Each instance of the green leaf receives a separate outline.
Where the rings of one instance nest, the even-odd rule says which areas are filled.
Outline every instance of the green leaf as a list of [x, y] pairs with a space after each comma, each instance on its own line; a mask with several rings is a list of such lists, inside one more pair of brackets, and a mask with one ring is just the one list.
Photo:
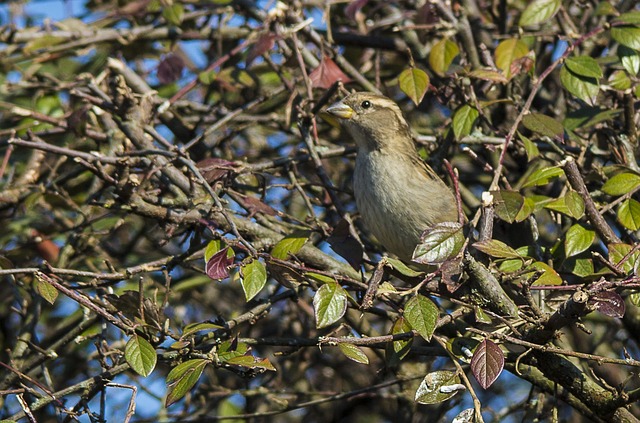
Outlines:
[[194, 359], [181, 363], [170, 371], [167, 377], [166, 382], [168, 386], [165, 406], [168, 407], [182, 398], [196, 384], [209, 360], [203, 359]]
[[315, 312], [316, 322], [316, 327], [319, 329], [330, 325], [341, 319], [346, 311], [348, 297], [346, 292], [341, 286], [334, 282], [325, 284], [319, 288], [314, 297], [313, 303]]
[[181, 339], [201, 331], [213, 331], [221, 329], [224, 329], [224, 326], [219, 325], [207, 322], [199, 322], [195, 323], [189, 324], [183, 328], [182, 332]]
[[472, 351], [477, 348], [479, 342], [477, 339], [466, 337], [457, 337], [453, 338], [450, 338], [446, 344], [447, 350], [451, 352], [457, 359], [464, 363], [469, 364], [472, 356]]
[[444, 76], [455, 58], [459, 53], [459, 49], [456, 43], [448, 39], [442, 39], [433, 46], [429, 54], [429, 64], [432, 70], [437, 74], [442, 77]]
[[223, 362], [227, 362], [233, 358], [243, 356], [249, 354], [249, 348], [248, 344], [240, 342], [233, 340], [227, 340], [221, 343], [218, 348], [218, 359]]
[[[400, 362], [409, 352], [414, 339], [409, 337], [409, 339], [392, 341], [388, 343], [385, 350], [386, 352], [386, 358], [387, 362], [390, 367], [397, 366]], [[399, 317], [394, 323], [390, 332], [393, 335], [410, 332], [413, 330], [404, 317]]]
[[599, 78], [603, 77], [603, 73], [597, 61], [593, 58], [589, 56], [578, 56], [567, 58], [565, 62], [565, 66], [572, 72], [577, 75], [589, 78]]
[[568, 113], [563, 121], [564, 128], [570, 131], [580, 128], [587, 128], [592, 127], [602, 122], [613, 119], [622, 112], [620, 109], [616, 109], [593, 107], [585, 105], [585, 106]]
[[524, 201], [520, 209], [515, 218], [515, 222], [521, 222], [525, 220], [532, 214], [536, 211], [536, 204], [533, 199], [528, 197], [524, 197]]
[[575, 257], [567, 260], [564, 265], [571, 273], [577, 276], [584, 278], [594, 275], [594, 269], [593, 260], [589, 258], [575, 258]]
[[144, 377], [149, 376], [155, 368], [157, 361], [157, 355], [153, 346], [145, 339], [136, 334], [130, 338], [125, 347], [125, 358], [127, 362], [135, 372]]
[[263, 263], [256, 259], [255, 259], [241, 267], [242, 278], [241, 283], [247, 302], [256, 296], [264, 287], [267, 281], [267, 274], [266, 269]]
[[42, 34], [25, 44], [23, 48], [23, 52], [28, 55], [42, 49], [48, 49], [67, 40], [63, 37], [59, 37], [51, 35]]
[[611, 28], [611, 35], [614, 40], [628, 47], [636, 50], [640, 50], [640, 28], [635, 26], [616, 26]]
[[544, 208], [559, 212], [579, 220], [584, 214], [584, 202], [578, 193], [574, 191], [570, 191], [565, 195], [545, 204], [544, 203]]
[[518, 136], [523, 143], [527, 156], [528, 162], [531, 162], [534, 158], [538, 157], [540, 153], [538, 148], [536, 144], [531, 140], [527, 137], [518, 132]]
[[640, 72], [640, 54], [635, 50], [628, 47], [624, 45], [620, 44], [617, 49], [617, 55], [620, 60], [623, 67], [630, 75], [635, 76]]
[[556, 120], [548, 116], [538, 113], [531, 113], [524, 116], [522, 120], [523, 125], [528, 129], [541, 135], [548, 136], [553, 139], [562, 139], [564, 135], [564, 128], [562, 124]]
[[607, 1], [600, 1], [597, 5], [595, 11], [596, 16], [615, 16], [619, 15], [619, 13], [612, 4]]
[[529, 48], [524, 42], [518, 39], [512, 38], [500, 42], [495, 51], [495, 62], [497, 67], [501, 70], [507, 79], [511, 79], [513, 75], [511, 67], [512, 63], [517, 60], [522, 58], [528, 54]]
[[474, 124], [477, 119], [479, 115], [479, 111], [473, 107], [468, 104], [465, 104], [457, 110], [454, 115], [452, 124], [455, 137], [459, 140], [470, 134]]
[[581, 253], [581, 252], [585, 251], [593, 244], [596, 235], [594, 231], [586, 228], [579, 224], [574, 224], [567, 232], [564, 243], [566, 257], [571, 257]]
[[401, 72], [398, 78], [399, 80], [399, 88], [417, 105], [421, 102], [429, 86], [429, 78], [426, 72], [414, 67], [411, 67]]
[[469, 72], [468, 76], [474, 78], [499, 83], [507, 83], [508, 81], [506, 77], [501, 73], [497, 71], [490, 69], [477, 69]]
[[336, 283], [335, 279], [329, 276], [321, 274], [314, 272], [305, 272], [304, 275], [306, 277], [314, 280], [323, 284], [332, 283]]
[[563, 66], [560, 71], [560, 79], [564, 88], [576, 97], [590, 104], [594, 105], [599, 89], [599, 81], [595, 78], [588, 78], [574, 73], [565, 66]]
[[627, 194], [636, 189], [640, 184], [640, 175], [629, 172], [623, 172], [615, 175], [605, 182], [601, 190], [608, 195], [617, 196]]
[[369, 364], [369, 360], [366, 354], [362, 350], [362, 349], [355, 345], [347, 343], [339, 343], [338, 346], [340, 350], [345, 356], [351, 360], [361, 364]]
[[224, 363], [231, 365], [240, 366], [249, 369], [258, 369], [262, 370], [277, 371], [273, 365], [267, 358], [263, 358], [255, 357], [250, 354], [245, 355], [232, 357]]
[[509, 223], [513, 223], [518, 215], [523, 206], [525, 201], [523, 196], [516, 191], [501, 190], [499, 191], [491, 191], [496, 215], [501, 219]]
[[208, 71], [199, 72], [198, 77], [199, 82], [203, 84], [204, 85], [209, 85], [213, 84], [216, 80], [218, 75], [216, 71], [212, 70]]
[[561, 0], [535, 0], [530, 2], [522, 14], [519, 21], [519, 25], [520, 27], [536, 25], [545, 22], [555, 16], [561, 5]]
[[416, 247], [413, 253], [412, 261], [423, 264], [440, 264], [456, 256], [464, 244], [463, 226], [456, 222], [442, 222], [434, 225], [423, 233], [420, 243]]
[[448, 400], [460, 391], [464, 390], [464, 386], [460, 384], [460, 379], [456, 372], [445, 370], [439, 370], [426, 375], [416, 391], [415, 398], [415, 402], [422, 404], [434, 404], [441, 403]]
[[562, 168], [555, 166], [554, 167], [542, 168], [535, 171], [527, 177], [525, 181], [522, 186], [523, 189], [527, 187], [545, 185], [549, 183], [551, 179], [554, 179], [564, 174], [564, 172]]
[[640, 252], [636, 251], [632, 254], [630, 254], [633, 248], [631, 245], [622, 243], [613, 243], [608, 245], [609, 251], [609, 261], [615, 265], [627, 274], [632, 273], [640, 255]]
[[612, 73], [607, 80], [609, 86], [615, 89], [620, 91], [624, 91], [630, 88], [632, 83], [626, 72], [622, 70], [617, 70]]
[[168, 23], [175, 26], [179, 26], [182, 22], [184, 17], [184, 6], [180, 3], [176, 3], [164, 8], [162, 12], [163, 17], [167, 20]]
[[41, 297], [46, 300], [49, 304], [53, 304], [57, 298], [59, 294], [58, 290], [52, 285], [43, 277], [39, 276], [39, 273], [36, 273], [36, 290]]
[[304, 245], [309, 238], [310, 232], [308, 231], [297, 231], [287, 236], [278, 242], [274, 247], [271, 252], [272, 256], [279, 259], [284, 260], [288, 259], [289, 254], [295, 255]]
[[575, 191], [571, 190], [564, 196], [564, 200], [566, 207], [568, 211], [568, 215], [576, 219], [580, 219], [584, 215], [585, 209], [585, 205], [583, 200], [581, 196]]
[[431, 338], [435, 330], [439, 313], [437, 306], [428, 298], [422, 295], [418, 294], [406, 303], [404, 310], [403, 316], [415, 331], [416, 330], [425, 340], [430, 341]]
[[409, 277], [416, 277], [424, 274], [424, 272], [417, 271], [410, 268], [405, 264], [401, 261], [387, 256], [386, 261], [389, 266], [402, 274]]
[[538, 271], [542, 271], [542, 275], [531, 285], [538, 286], [555, 286], [562, 285], [563, 281], [559, 274], [550, 266], [545, 263], [541, 262], [533, 262], [528, 268], [532, 270]]
[[517, 251], [503, 242], [498, 240], [491, 239], [488, 240], [477, 242], [473, 244], [473, 247], [477, 249], [490, 256], [498, 258], [521, 258]]
[[640, 25], [640, 11], [633, 11], [625, 13], [624, 13], [616, 17], [613, 21], [613, 22], [618, 23], [622, 23], [632, 25]]
[[523, 268], [525, 264], [522, 259], [510, 259], [501, 261], [498, 268], [501, 272], [508, 273], [519, 271]]
[[617, 213], [617, 216], [621, 224], [631, 231], [637, 231], [640, 227], [640, 203], [633, 199], [626, 199], [620, 206]]

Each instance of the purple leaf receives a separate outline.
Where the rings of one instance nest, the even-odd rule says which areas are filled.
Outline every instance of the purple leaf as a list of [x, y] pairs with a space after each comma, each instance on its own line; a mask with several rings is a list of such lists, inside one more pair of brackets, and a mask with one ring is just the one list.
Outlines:
[[357, 240], [351, 236], [349, 229], [349, 225], [347, 221], [342, 219], [334, 229], [327, 241], [333, 250], [342, 257], [355, 269], [359, 269], [362, 262], [362, 255], [363, 251], [361, 246]]
[[205, 271], [208, 276], [213, 279], [224, 279], [229, 276], [229, 272], [228, 267], [233, 264], [233, 256], [228, 257], [228, 253], [229, 247], [226, 247], [213, 255], [209, 260], [206, 265]]
[[329, 89], [335, 82], [340, 81], [346, 84], [352, 80], [345, 74], [342, 71], [334, 61], [327, 56], [323, 56], [322, 60], [319, 66], [310, 73], [309, 76], [313, 88]]
[[178, 55], [174, 54], [169, 54], [164, 57], [161, 61], [158, 66], [157, 73], [158, 79], [162, 84], [166, 84], [171, 83], [175, 81], [181, 77], [183, 70], [185, 66], [184, 60]]
[[611, 317], [622, 318], [625, 312], [625, 304], [623, 299], [620, 295], [613, 291], [602, 291], [592, 296], [589, 300], [589, 304], [603, 314]]
[[504, 366], [504, 355], [500, 348], [493, 342], [487, 339], [479, 344], [474, 353], [471, 362], [471, 369], [474, 376], [484, 390], [491, 386], [498, 377], [502, 371]]
[[269, 32], [261, 35], [258, 39], [252, 46], [247, 54], [246, 61], [247, 68], [255, 59], [273, 48], [274, 45], [277, 38], [275, 34]]
[[197, 167], [209, 184], [225, 178], [234, 172], [238, 166], [236, 163], [226, 160], [218, 158], [209, 158], [199, 161], [196, 165]]
[[368, 2], [368, 0], [353, 0], [345, 9], [345, 14], [349, 19], [354, 20], [355, 20], [356, 15]]

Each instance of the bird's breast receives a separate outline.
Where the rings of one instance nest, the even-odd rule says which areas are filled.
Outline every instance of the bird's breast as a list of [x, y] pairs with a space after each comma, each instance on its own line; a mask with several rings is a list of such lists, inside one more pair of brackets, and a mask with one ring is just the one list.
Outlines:
[[450, 191], [440, 180], [433, 180], [402, 155], [396, 156], [379, 151], [358, 153], [354, 175], [354, 193], [358, 209], [367, 228], [387, 250], [406, 260], [410, 259], [423, 231], [429, 226], [437, 222], [448, 220], [455, 220], [455, 203]]

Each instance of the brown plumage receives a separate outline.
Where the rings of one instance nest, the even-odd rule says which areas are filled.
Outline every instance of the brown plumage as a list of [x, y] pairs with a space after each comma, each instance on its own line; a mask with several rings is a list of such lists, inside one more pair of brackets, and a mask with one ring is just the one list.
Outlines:
[[457, 206], [452, 192], [427, 164], [419, 158], [408, 125], [396, 103], [386, 97], [367, 92], [353, 93], [325, 110], [338, 119], [343, 127], [352, 137], [358, 148], [354, 176], [354, 193], [358, 209], [367, 228], [386, 249], [406, 261], [410, 260], [424, 230], [435, 223], [447, 221], [457, 221]]

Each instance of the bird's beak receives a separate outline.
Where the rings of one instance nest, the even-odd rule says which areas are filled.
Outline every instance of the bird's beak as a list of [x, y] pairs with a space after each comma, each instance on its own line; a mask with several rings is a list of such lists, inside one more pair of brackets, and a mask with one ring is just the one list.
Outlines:
[[341, 100], [340, 102], [335, 103], [326, 109], [326, 112], [335, 117], [342, 119], [351, 119], [352, 115], [353, 115], [354, 111], [351, 107], [345, 104]]

